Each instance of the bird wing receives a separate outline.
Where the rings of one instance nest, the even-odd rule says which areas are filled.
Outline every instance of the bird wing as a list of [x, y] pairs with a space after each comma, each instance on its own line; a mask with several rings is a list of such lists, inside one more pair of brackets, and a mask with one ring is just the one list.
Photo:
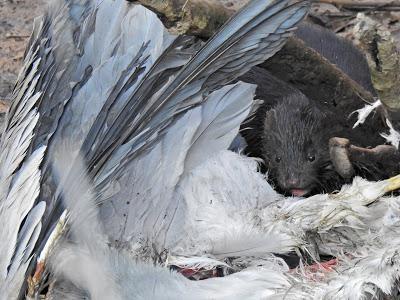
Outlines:
[[34, 130], [40, 115], [36, 107], [37, 103], [42, 95], [41, 91], [37, 91], [37, 86], [42, 78], [40, 68], [41, 60], [39, 47], [31, 47], [25, 58], [24, 64], [13, 92], [13, 104], [10, 109], [0, 145], [1, 152], [0, 157], [0, 225], [2, 229], [0, 233], [0, 285], [0, 290], [4, 291], [1, 296], [5, 299], [13, 299], [18, 297], [21, 287], [25, 281], [25, 274], [33, 253], [33, 249], [41, 230], [41, 221], [45, 208], [45, 203], [41, 201], [37, 202], [40, 189], [40, 178], [41, 174], [40, 167], [46, 147], [42, 146], [29, 153], [34, 135]]
[[[81, 150], [88, 162], [90, 175], [94, 176], [96, 186], [102, 190], [102, 194], [112, 198], [111, 202], [102, 207], [102, 219], [105, 220], [112, 236], [120, 237], [115, 239], [117, 243], [123, 243], [143, 236], [157, 242], [161, 248], [167, 239], [166, 235], [174, 233], [172, 221], [183, 222], [182, 212], [185, 204], [173, 196], [183, 174], [219, 150], [226, 149], [237, 132], [240, 123], [249, 111], [251, 99], [248, 88], [242, 92], [236, 87], [217, 89], [222, 85], [234, 79], [254, 65], [266, 59], [277, 51], [291, 32], [293, 27], [303, 16], [307, 7], [305, 2], [296, 2], [289, 5], [286, 1], [262, 2], [255, 1], [234, 17], [184, 65], [172, 73], [170, 69], [161, 72], [162, 66], [169, 65], [170, 51], [177, 51], [174, 43], [163, 53], [145, 75], [124, 104], [118, 104], [119, 110], [111, 114], [109, 109], [102, 108], [103, 114], [96, 119], [88, 134], [88, 138], [84, 141]], [[113, 103], [118, 103], [121, 98], [115, 98]], [[220, 125], [223, 120], [224, 127]]]
[[[49, 161], [57, 159], [57, 150], [67, 139], [71, 145], [71, 151], [80, 152], [87, 162], [89, 175], [104, 198], [129, 196], [126, 202], [132, 203], [128, 214], [138, 210], [139, 200], [134, 196], [128, 184], [121, 184], [134, 170], [128, 171], [140, 155], [158, 149], [155, 145], [177, 123], [189, 130], [199, 130], [192, 141], [187, 134], [187, 147], [191, 146], [186, 159], [186, 150], [170, 149], [184, 158], [179, 166], [174, 160], [169, 167], [175, 170], [185, 170], [184, 161], [188, 162], [187, 171], [214, 151], [223, 148], [247, 111], [250, 103], [249, 88], [245, 98], [238, 87], [232, 87], [227, 95], [232, 98], [230, 105], [226, 96], [224, 101], [218, 100], [225, 94], [219, 90], [221, 86], [233, 80], [253, 66], [263, 61], [278, 51], [308, 9], [308, 1], [253, 1], [230, 20], [204, 45], [195, 41], [192, 37], [176, 37], [168, 33], [155, 15], [141, 6], [127, 4], [123, 1], [106, 2], [102, 1], [76, 1], [68, 4], [66, 23], [70, 24], [67, 31], [73, 31], [72, 39], [75, 55], [62, 59], [63, 53], [57, 53], [59, 42], [55, 39], [54, 50], [61, 63], [74, 66], [69, 74], [70, 66], [66, 66], [65, 78], [58, 82], [57, 87], [68, 84], [73, 87], [71, 93], [63, 101], [45, 104], [55, 108], [53, 116], [49, 115], [51, 131], [45, 159], [40, 199], [48, 203], [44, 230], [49, 230], [58, 219], [62, 211]], [[163, 182], [164, 174], [159, 174], [150, 168], [142, 168], [140, 185], [143, 191], [155, 187], [153, 180], [158, 176], [162, 182], [156, 188], [163, 190], [163, 184], [177, 185], [182, 172], [178, 171]], [[175, 212], [177, 204], [159, 194], [159, 201], [149, 214], [156, 214], [159, 220], [166, 210]], [[202, 111], [193, 109], [209, 101], [220, 104], [216, 107], [213, 116], [200, 116]], [[213, 118], [231, 120], [223, 126], [209, 126], [214, 123]], [[167, 167], [168, 156], [163, 154], [155, 159]], [[38, 124], [38, 142], [46, 128], [45, 124]], [[183, 115], [191, 109], [192, 118]], [[79, 178], [70, 177], [71, 185]], [[57, 24], [48, 27], [57, 29]], [[51, 31], [56, 36], [59, 31]], [[71, 40], [71, 32], [66, 36]], [[240, 102], [238, 96], [243, 96]]]

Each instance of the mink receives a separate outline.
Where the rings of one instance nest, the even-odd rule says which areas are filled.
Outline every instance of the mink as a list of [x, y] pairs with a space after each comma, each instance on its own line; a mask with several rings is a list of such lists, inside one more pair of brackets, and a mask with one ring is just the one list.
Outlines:
[[321, 26], [306, 22], [301, 23], [295, 33], [296, 37], [301, 39], [306, 45], [316, 51], [331, 63], [333, 64], [365, 89], [376, 96], [376, 91], [374, 90], [371, 78], [370, 71], [365, 55], [348, 40], [336, 35], [335, 33]]
[[335, 135], [335, 129], [331, 124], [331, 119], [328, 113], [324, 112], [317, 107], [304, 95], [299, 91], [295, 91], [287, 96], [272, 109], [267, 112], [264, 120], [263, 133], [261, 138], [263, 157], [270, 175], [279, 191], [296, 196], [304, 196], [314, 192], [334, 189], [341, 182], [339, 177], [333, 169], [329, 154], [329, 138]]
[[[342, 178], [334, 169], [330, 159], [329, 150], [329, 138], [336, 136], [345, 137], [353, 140], [348, 128], [339, 127], [341, 122], [335, 122], [339, 118], [347, 118], [347, 116], [334, 116], [331, 111], [316, 101], [309, 98], [292, 85], [277, 78], [264, 69], [256, 67], [240, 79], [258, 85], [256, 93], [257, 98], [264, 100], [264, 104], [259, 108], [253, 117], [242, 126], [242, 133], [248, 145], [246, 151], [248, 155], [264, 158], [264, 170], [268, 175], [270, 182], [283, 194], [298, 196], [306, 196], [316, 193], [331, 192], [339, 188], [347, 179]], [[302, 24], [296, 35], [300, 38], [310, 47], [317, 51], [329, 61], [334, 64], [352, 79], [370, 92], [375, 94], [371, 81], [368, 65], [363, 54], [348, 41], [338, 37], [327, 29], [309, 24]], [[379, 179], [375, 168], [371, 166], [355, 166], [360, 171], [358, 175], [373, 174], [367, 179]]]

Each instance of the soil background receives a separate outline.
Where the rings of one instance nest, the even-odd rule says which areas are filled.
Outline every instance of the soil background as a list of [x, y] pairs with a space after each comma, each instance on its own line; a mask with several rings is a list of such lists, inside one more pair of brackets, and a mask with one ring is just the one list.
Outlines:
[[0, 102], [0, 111], [4, 110], [11, 97], [11, 92], [21, 66], [25, 48], [31, 32], [34, 18], [42, 14], [45, 7], [45, 0], [0, 0]]

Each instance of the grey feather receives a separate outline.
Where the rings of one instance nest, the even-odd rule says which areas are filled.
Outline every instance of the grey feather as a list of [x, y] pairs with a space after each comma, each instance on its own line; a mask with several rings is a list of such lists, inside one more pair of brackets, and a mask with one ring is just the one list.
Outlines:
[[[209, 94], [224, 84], [233, 80], [252, 66], [266, 59], [277, 51], [307, 11], [307, 1], [299, 1], [288, 5], [286, 1], [267, 2], [263, 1], [254, 1], [231, 20], [207, 43], [196, 51], [199, 46], [192, 38], [171, 36], [151, 13], [138, 6], [130, 6], [121, 1], [106, 3], [96, 2], [78, 6], [82, 13], [80, 19], [81, 24], [78, 47], [83, 57], [76, 56], [68, 62], [72, 65], [78, 64], [81, 77], [75, 79], [73, 96], [63, 101], [68, 104], [56, 112], [63, 111], [62, 116], [54, 119], [57, 129], [52, 136], [45, 164], [45, 176], [40, 199], [50, 204], [44, 230], [49, 230], [61, 213], [59, 198], [55, 196], [56, 184], [48, 166], [49, 158], [57, 159], [56, 150], [65, 138], [70, 140], [74, 150], [81, 152], [88, 164], [89, 177], [95, 179], [96, 188], [100, 190], [103, 199], [112, 197], [117, 191], [109, 188], [118, 185], [121, 177], [127, 178], [134, 160], [143, 153], [149, 152], [171, 126], [188, 110], [206, 101]], [[177, 203], [170, 203], [165, 199], [163, 204], [157, 201], [158, 212], [156, 217], [161, 227], [169, 226], [170, 221], [162, 221], [163, 210], [176, 211]], [[137, 26], [128, 32], [126, 25], [130, 22], [151, 22], [151, 30], [146, 31]], [[96, 20], [97, 14], [110, 21], [104, 44], [102, 31], [105, 23]], [[67, 19], [67, 34], [79, 22]], [[132, 194], [131, 188], [125, 187], [119, 195]], [[127, 44], [126, 39], [137, 37], [134, 45]], [[193, 164], [196, 150], [191, 148], [192, 158], [189, 163]], [[233, 65], [240, 60], [232, 53], [240, 53], [241, 64]], [[223, 144], [210, 148], [210, 154]], [[74, 186], [74, 178], [70, 175], [69, 182]], [[175, 180], [170, 180], [172, 187], [179, 182]], [[82, 80], [87, 69], [91, 69]], [[198, 156], [195, 160], [200, 161], [202, 156]], [[116, 225], [126, 218], [121, 218]]]
[[[11, 241], [10, 245], [3, 246], [7, 255], [0, 257], [1, 285], [12, 297], [21, 293], [26, 271], [33, 254], [38, 255], [54, 241], [49, 237], [64, 210], [64, 204], [70, 211], [70, 229], [57, 251], [52, 251], [54, 277], [67, 279], [75, 286], [87, 291], [92, 298], [110, 297], [126, 299], [136, 291], [138, 298], [151, 296], [172, 298], [192, 292], [201, 298], [216, 297], [224, 286], [218, 284], [205, 293], [201, 284], [191, 284], [181, 276], [162, 269], [134, 263], [121, 253], [122, 248], [133, 249], [138, 243], [145, 247], [152, 246], [151, 256], [177, 244], [189, 230], [188, 198], [181, 190], [191, 173], [211, 156], [227, 148], [238, 132], [240, 124], [251, 110], [254, 87], [243, 83], [227, 85], [251, 67], [263, 61], [279, 50], [296, 25], [307, 13], [308, 1], [253, 1], [229, 21], [206, 44], [189, 37], [171, 35], [153, 13], [142, 7], [122, 1], [81, 0], [65, 1], [51, 2], [49, 10], [41, 21], [36, 20], [23, 68], [15, 88], [15, 97], [1, 145], [0, 222], [7, 229], [0, 237]], [[106, 238], [115, 234], [121, 246], [116, 251], [108, 248]], [[254, 283], [245, 284], [243, 273], [220, 282], [240, 282], [249, 287]], [[7, 221], [6, 213], [12, 204], [15, 218]], [[258, 281], [266, 274], [262, 272], [249, 276]], [[276, 241], [263, 230], [263, 241]], [[99, 223], [95, 203], [102, 203]], [[97, 283], [89, 275], [94, 273], [98, 274]], [[232, 250], [238, 235], [230, 240]], [[60, 164], [57, 171], [51, 166], [55, 162]], [[67, 243], [70, 237], [77, 246]], [[31, 270], [37, 261], [32, 259]], [[127, 202], [133, 204], [126, 209]], [[242, 251], [238, 245], [234, 250]]]
[[0, 150], [0, 225], [2, 229], [0, 233], [0, 254], [0, 287], [2, 299], [16, 298], [19, 294], [21, 288], [25, 281], [25, 274], [30, 260], [33, 254], [33, 248], [37, 240], [41, 227], [41, 220], [44, 210], [43, 203], [34, 205], [40, 189], [40, 166], [46, 147], [41, 147], [29, 155], [29, 150], [31, 146], [35, 128], [39, 118], [36, 106], [42, 94], [36, 89], [43, 74], [40, 73], [40, 64], [42, 60], [38, 55], [38, 49], [32, 46], [24, 59], [24, 67], [21, 72], [13, 92], [13, 103], [7, 115], [7, 122], [1, 139]]

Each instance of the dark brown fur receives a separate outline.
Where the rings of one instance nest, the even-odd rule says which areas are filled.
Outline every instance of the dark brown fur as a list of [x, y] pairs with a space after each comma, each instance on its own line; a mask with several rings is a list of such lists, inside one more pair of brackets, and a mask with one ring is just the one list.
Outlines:
[[[265, 162], [264, 170], [269, 174], [270, 181], [282, 192], [291, 195], [293, 190], [303, 190], [309, 194], [320, 192], [331, 192], [341, 186], [346, 181], [334, 171], [329, 155], [328, 142], [330, 137], [337, 136], [345, 137], [357, 142], [365, 140], [369, 142], [363, 131], [358, 132], [342, 125], [350, 112], [344, 112], [340, 114], [332, 114], [327, 107], [315, 100], [310, 99], [293, 86], [276, 78], [264, 69], [255, 67], [240, 79], [244, 81], [257, 84], [257, 98], [264, 100], [264, 104], [258, 110], [255, 115], [242, 126], [242, 133], [248, 144], [246, 151], [250, 156], [261, 157]], [[361, 52], [348, 42], [325, 29], [306, 24], [301, 26], [297, 36], [303, 39], [306, 44], [317, 51], [366, 89], [374, 93], [369, 75], [368, 66]], [[385, 176], [383, 171], [376, 166], [364, 164], [355, 167], [357, 174], [372, 179], [379, 179]], [[363, 146], [371, 146], [368, 144], [359, 144]]]
[[306, 195], [314, 192], [336, 189], [341, 182], [340, 178], [333, 170], [329, 155], [328, 142], [330, 137], [334, 135], [335, 129], [330, 125], [331, 121], [329, 116], [314, 105], [301, 92], [297, 91], [289, 95], [273, 108], [266, 113], [264, 121], [264, 131], [262, 137], [262, 148], [263, 156], [266, 166], [269, 171], [269, 175], [279, 190], [287, 194], [292, 194], [292, 190], [303, 190]]
[[303, 22], [298, 28], [295, 33], [295, 36], [299, 38], [309, 47], [315, 50], [330, 62], [335, 65], [351, 78], [365, 89], [375, 95], [376, 93], [373, 87], [370, 74], [369, 67], [364, 54], [349, 41], [336, 35], [336, 34], [329, 30], [320, 26], [305, 22]]

